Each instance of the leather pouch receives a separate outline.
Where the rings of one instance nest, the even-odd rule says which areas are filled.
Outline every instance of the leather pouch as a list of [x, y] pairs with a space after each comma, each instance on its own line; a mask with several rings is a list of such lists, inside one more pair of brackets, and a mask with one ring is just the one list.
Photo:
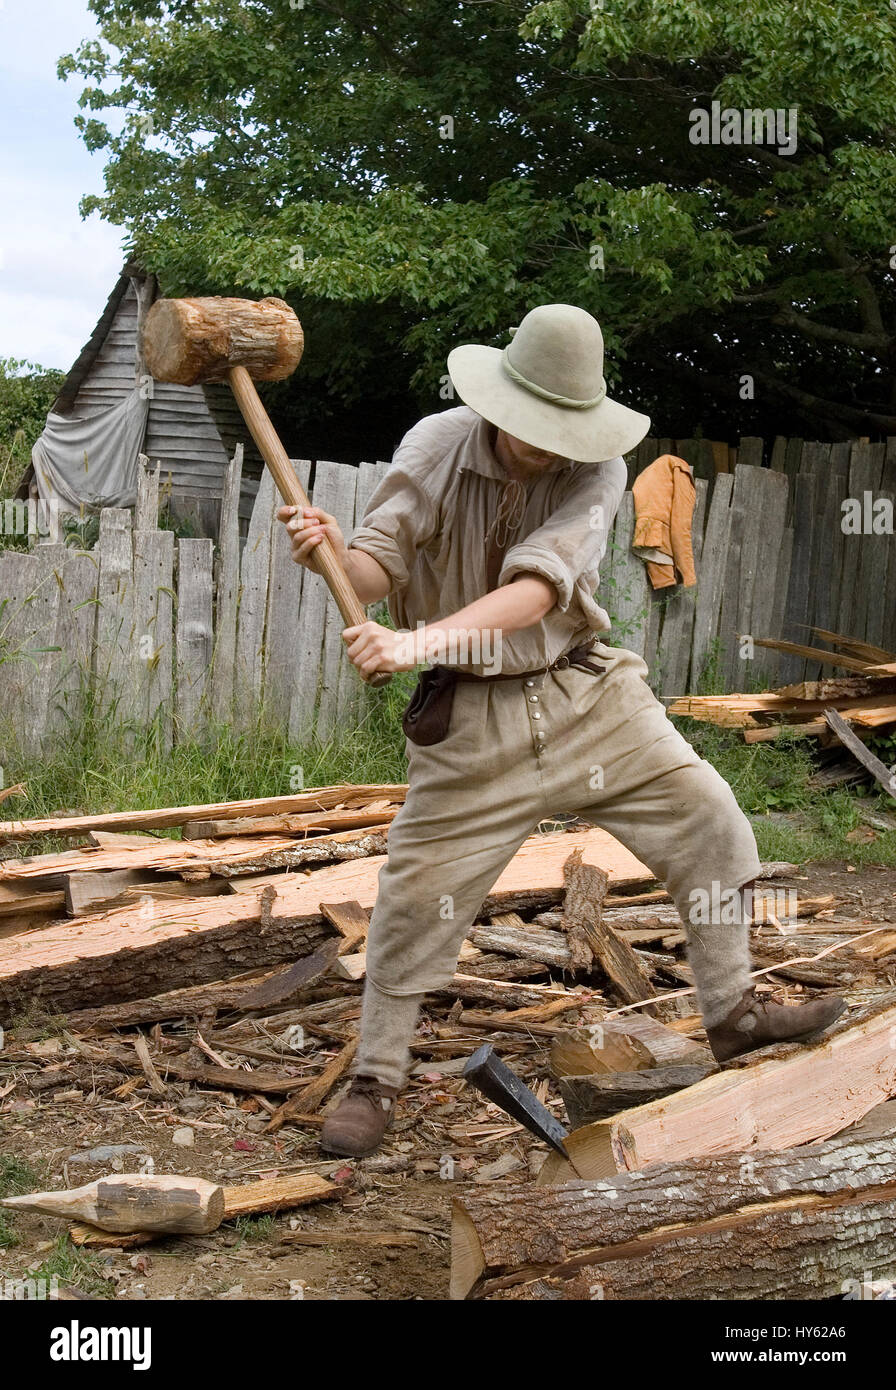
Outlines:
[[435, 666], [421, 673], [411, 699], [402, 716], [402, 728], [407, 738], [417, 746], [431, 746], [444, 740], [449, 731], [452, 709], [457, 681], [456, 672], [442, 666]]

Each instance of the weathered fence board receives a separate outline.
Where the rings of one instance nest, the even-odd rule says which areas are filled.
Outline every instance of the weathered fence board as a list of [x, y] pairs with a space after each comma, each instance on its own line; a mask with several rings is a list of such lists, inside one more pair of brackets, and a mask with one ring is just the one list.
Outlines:
[[213, 541], [203, 538], [185, 538], [178, 541], [178, 590], [176, 636], [177, 679], [176, 683], [178, 732], [186, 736], [199, 733], [204, 722], [204, 701], [213, 648]]
[[155, 722], [161, 748], [168, 749], [172, 742], [171, 705], [174, 666], [173, 645], [174, 535], [171, 531], [138, 530], [134, 536], [134, 568], [136, 663], [135, 684], [135, 718], [148, 725]]
[[245, 722], [250, 722], [260, 703], [263, 686], [264, 642], [273, 521], [279, 501], [271, 474], [266, 469], [261, 479], [253, 508], [241, 562], [239, 615], [236, 654], [235, 699], [239, 717]]
[[76, 725], [82, 714], [93, 662], [96, 613], [97, 566], [94, 554], [67, 549], [61, 565], [59, 601], [54, 642], [57, 649], [51, 707], [48, 712], [45, 734], [61, 734], [69, 723]]
[[695, 688], [713, 654], [718, 633], [732, 520], [731, 501], [735, 475], [721, 473], [716, 479], [707, 517], [703, 543], [701, 569], [698, 578], [691, 658], [691, 687]]
[[216, 582], [215, 642], [211, 678], [211, 710], [217, 720], [229, 719], [233, 700], [236, 652], [237, 618], [239, 602], [240, 539], [239, 515], [244, 449], [241, 443], [236, 445], [234, 456], [227, 468], [223, 485], [219, 534], [219, 553]]
[[97, 671], [100, 678], [98, 693], [100, 704], [106, 714], [116, 713], [128, 719], [134, 712], [133, 674], [135, 666], [133, 580], [133, 554], [130, 510], [110, 507], [101, 511], [99, 537], [96, 548], [99, 560], [96, 642], [97, 646]]
[[[330, 737], [344, 713], [339, 704], [339, 673], [345, 658], [344, 644], [341, 635], [345, 625], [335, 602], [320, 580], [325, 595], [325, 612], [323, 638], [323, 656], [316, 728], [318, 737], [323, 741]], [[350, 533], [354, 523], [355, 493], [357, 474], [336, 463], [318, 460], [313, 489], [313, 503], [334, 515], [344, 534]]]
[[[356, 723], [376, 694], [362, 685], [345, 657], [341, 618], [321, 577], [293, 564], [287, 532], [274, 519], [279, 500], [268, 473], [257, 488], [245, 543], [239, 537], [239, 508], [246, 495], [238, 450], [225, 478], [217, 564], [211, 541], [184, 539], [158, 527], [159, 473], [141, 469], [135, 513], [110, 508], [101, 512], [99, 541], [91, 553], [43, 543], [30, 553], [0, 550], [0, 764], [43, 749], [76, 725], [92, 681], [101, 715], [155, 728], [164, 749], [177, 737], [206, 737], [208, 719], [250, 730], [261, 720], [298, 741], [313, 735], [323, 740]], [[832, 667], [759, 649], [741, 648], [741, 635], [809, 640], [811, 625], [848, 633], [888, 649], [896, 648], [896, 545], [885, 525], [853, 535], [844, 526], [844, 500], [896, 502], [896, 444], [820, 443], [778, 437], [763, 468], [761, 440], [741, 439], [734, 472], [726, 472], [736, 451], [723, 441], [646, 439], [628, 458], [632, 478], [664, 451], [686, 458], [698, 474], [692, 535], [698, 586], [652, 591], [644, 564], [630, 551], [635, 512], [631, 492], [624, 494], [602, 567], [599, 597], [615, 621], [610, 639], [639, 652], [648, 663], [653, 687], [666, 696], [697, 689], [710, 673], [716, 688], [756, 688], [761, 684], [808, 679]], [[298, 477], [316, 504], [335, 515], [347, 536], [361, 521], [388, 464], [343, 465], [296, 463]]]
[[[298, 637], [303, 615], [302, 595], [305, 584], [313, 582], [317, 576], [310, 575], [292, 559], [289, 533], [283, 525], [275, 523], [273, 532], [268, 593], [266, 639], [266, 661], [264, 677], [264, 715], [278, 728], [288, 729], [291, 703], [300, 675], [300, 657]], [[310, 461], [293, 462], [301, 486], [307, 492], [309, 487]]]

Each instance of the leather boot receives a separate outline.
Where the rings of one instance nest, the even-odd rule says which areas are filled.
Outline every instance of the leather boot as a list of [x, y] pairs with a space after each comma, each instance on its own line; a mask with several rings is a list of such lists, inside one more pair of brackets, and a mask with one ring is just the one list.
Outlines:
[[320, 1146], [324, 1151], [342, 1156], [363, 1157], [373, 1153], [379, 1145], [392, 1117], [398, 1088], [387, 1086], [372, 1077], [359, 1075], [354, 1078], [349, 1092], [333, 1113], [326, 1118], [320, 1137]]
[[770, 1000], [759, 1000], [752, 986], [744, 994], [740, 1002], [721, 1022], [706, 1030], [711, 1052], [719, 1063], [776, 1042], [806, 1040], [831, 1025], [846, 1009], [845, 1001], [839, 995], [819, 998], [797, 1006], [785, 1006]]

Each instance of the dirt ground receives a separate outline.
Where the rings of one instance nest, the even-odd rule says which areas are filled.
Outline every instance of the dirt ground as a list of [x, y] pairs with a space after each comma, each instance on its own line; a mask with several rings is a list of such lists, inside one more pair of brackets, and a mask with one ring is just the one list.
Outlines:
[[[340, 1197], [270, 1217], [227, 1223], [209, 1236], [165, 1238], [133, 1250], [115, 1247], [70, 1258], [60, 1219], [22, 1213], [2, 1214], [13, 1243], [4, 1244], [0, 1224], [0, 1280], [21, 1277], [31, 1270], [59, 1271], [59, 1285], [73, 1296], [117, 1299], [252, 1300], [432, 1300], [447, 1297], [451, 1198], [468, 1183], [524, 1180], [536, 1172], [547, 1150], [465, 1086], [458, 1075], [465, 1058], [426, 1062], [426, 1071], [413, 1077], [381, 1153], [365, 1161], [322, 1159], [314, 1130], [288, 1127], [266, 1136], [267, 1118], [257, 1101], [171, 1082], [164, 1098], [138, 1088], [122, 1100], [90, 1085], [90, 1064], [78, 1059], [72, 1088], [31, 1096], [0, 1068], [0, 1163], [28, 1162], [44, 1188], [75, 1186], [111, 1171], [139, 1171], [150, 1155], [155, 1172], [187, 1172], [231, 1185], [258, 1177], [308, 1171], [337, 1182]], [[834, 894], [838, 918], [873, 927], [896, 920], [896, 869], [868, 868], [851, 872], [845, 863], [809, 866], [798, 879], [782, 881], [807, 895]], [[539, 1083], [553, 1111], [563, 1114], [556, 1086], [546, 1084], [549, 1039], [525, 1040], [518, 1053], [505, 1049], [501, 1055], [532, 1085]], [[30, 1044], [36, 1059], [59, 1063], [69, 1055], [64, 1039], [51, 1036]], [[133, 1145], [121, 1153], [103, 1154], [101, 1146]], [[311, 1245], [295, 1243], [302, 1232], [323, 1243]], [[371, 1243], [376, 1231], [393, 1243]], [[896, 984], [895, 958], [888, 980]]]

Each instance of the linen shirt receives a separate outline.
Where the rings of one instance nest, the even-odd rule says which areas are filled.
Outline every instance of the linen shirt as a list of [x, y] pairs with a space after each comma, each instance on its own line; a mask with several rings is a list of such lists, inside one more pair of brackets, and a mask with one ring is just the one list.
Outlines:
[[[490, 440], [492, 426], [466, 406], [425, 417], [405, 435], [382, 482], [372, 494], [361, 525], [353, 532], [348, 545], [374, 557], [393, 581], [387, 605], [397, 627], [407, 630], [451, 615], [486, 594], [487, 537], [509, 478], [494, 454]], [[594, 598], [609, 532], [626, 485], [627, 471], [623, 458], [619, 457], [595, 464], [559, 458], [546, 472], [525, 483], [525, 508], [518, 526], [511, 529], [498, 580], [499, 588], [521, 574], [538, 575], [556, 586], [557, 603], [539, 623], [502, 638], [499, 669], [483, 645], [481, 661], [448, 660], [447, 664], [476, 673], [502, 672], [509, 675], [546, 666], [578, 642], [610, 628], [609, 616]]]

